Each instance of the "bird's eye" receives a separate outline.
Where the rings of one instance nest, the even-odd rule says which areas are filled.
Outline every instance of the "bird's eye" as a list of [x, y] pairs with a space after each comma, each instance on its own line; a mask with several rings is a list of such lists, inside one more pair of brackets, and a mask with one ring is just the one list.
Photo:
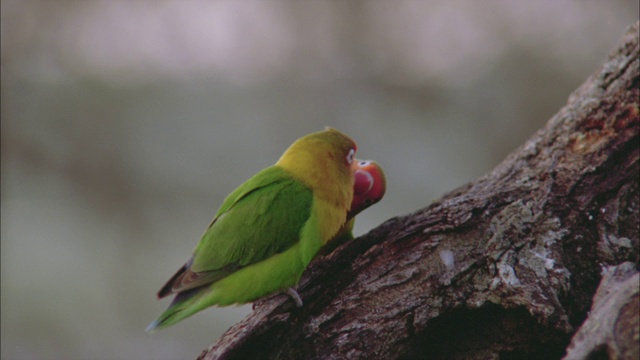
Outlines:
[[347, 154], [346, 159], [348, 164], [352, 164], [354, 158], [355, 152], [355, 150], [354, 149], [350, 149], [348, 155]]
[[359, 162], [358, 165], [362, 167], [367, 166], [371, 163], [370, 162], [365, 160], [363, 160]]

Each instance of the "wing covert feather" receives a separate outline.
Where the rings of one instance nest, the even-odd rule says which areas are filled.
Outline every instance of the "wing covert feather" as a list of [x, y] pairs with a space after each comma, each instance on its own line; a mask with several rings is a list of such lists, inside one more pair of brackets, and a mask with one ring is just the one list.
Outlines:
[[310, 216], [313, 198], [312, 191], [302, 183], [292, 177], [283, 169], [275, 166], [263, 170], [228, 196], [196, 248], [190, 270], [194, 272], [208, 272], [227, 269], [235, 269], [255, 263], [277, 253], [283, 252], [298, 241], [301, 229]]

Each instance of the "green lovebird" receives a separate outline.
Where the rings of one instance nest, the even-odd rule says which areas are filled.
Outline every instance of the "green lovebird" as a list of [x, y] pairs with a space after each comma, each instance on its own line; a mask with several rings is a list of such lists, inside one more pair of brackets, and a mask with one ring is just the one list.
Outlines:
[[350, 137], [332, 128], [307, 135], [294, 142], [274, 165], [259, 172], [228, 195], [196, 247], [192, 256], [158, 292], [158, 298], [176, 294], [168, 309], [147, 327], [147, 332], [172, 325], [208, 307], [247, 303], [269, 294], [287, 289], [299, 307], [303, 304], [293, 287], [297, 284], [303, 272], [322, 246], [335, 236], [346, 221], [354, 193], [356, 144]]

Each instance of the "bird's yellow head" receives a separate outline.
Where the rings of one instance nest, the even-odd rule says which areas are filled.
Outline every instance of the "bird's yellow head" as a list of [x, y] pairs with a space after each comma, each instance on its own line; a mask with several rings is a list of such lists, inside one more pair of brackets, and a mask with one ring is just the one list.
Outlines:
[[356, 143], [348, 136], [335, 129], [328, 127], [325, 130], [309, 134], [297, 140], [285, 151], [276, 164], [283, 168], [311, 188], [317, 196], [324, 200], [345, 208], [349, 209], [353, 194], [354, 177], [353, 170], [357, 148]]

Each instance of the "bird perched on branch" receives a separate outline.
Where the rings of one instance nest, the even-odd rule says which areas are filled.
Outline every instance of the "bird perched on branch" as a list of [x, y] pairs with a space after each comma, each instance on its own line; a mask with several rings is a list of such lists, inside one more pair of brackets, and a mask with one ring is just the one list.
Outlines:
[[350, 137], [332, 128], [306, 135], [294, 142], [274, 165], [261, 171], [233, 191], [224, 201], [196, 247], [192, 256], [162, 288], [158, 293], [158, 298], [176, 294], [168, 309], [149, 325], [147, 332], [174, 324], [208, 307], [247, 303], [269, 294], [287, 289], [299, 307], [303, 302], [293, 288], [298, 282], [303, 272], [322, 246], [335, 236], [346, 221], [353, 199], [355, 178], [354, 171], [356, 144]]

